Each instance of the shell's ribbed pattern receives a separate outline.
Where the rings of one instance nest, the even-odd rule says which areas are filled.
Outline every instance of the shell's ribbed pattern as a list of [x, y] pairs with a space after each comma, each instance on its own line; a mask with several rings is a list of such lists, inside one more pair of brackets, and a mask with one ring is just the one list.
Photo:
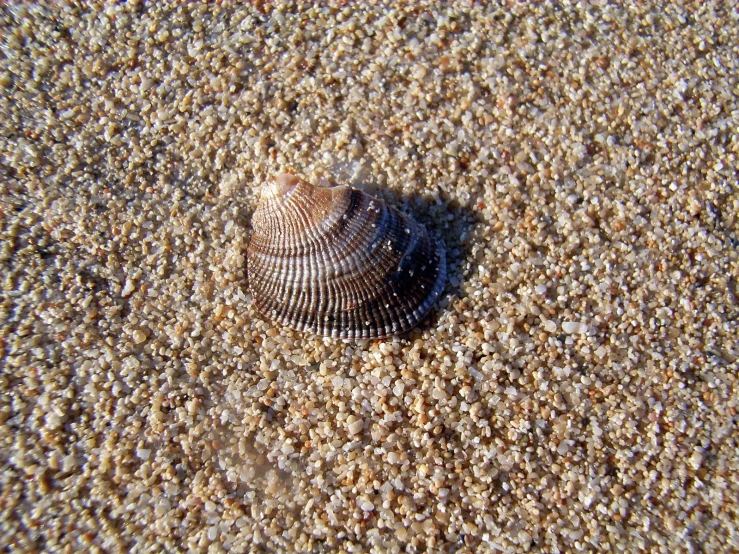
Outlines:
[[247, 264], [250, 287], [257, 309], [272, 319], [291, 328], [339, 338], [377, 338], [404, 332], [419, 323], [440, 296], [446, 282], [446, 260], [443, 246], [432, 241], [425, 229], [405, 215], [360, 191], [347, 186], [324, 188], [314, 186], [291, 175], [280, 175], [274, 182], [264, 186], [261, 199], [252, 219], [253, 233], [247, 252]]

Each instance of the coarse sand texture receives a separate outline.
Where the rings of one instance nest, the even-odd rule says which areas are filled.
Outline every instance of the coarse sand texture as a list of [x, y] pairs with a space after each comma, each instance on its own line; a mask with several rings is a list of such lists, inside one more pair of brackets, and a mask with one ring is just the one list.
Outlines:
[[[251, 3], [137, 2], [0, 2], [0, 550], [21, 553], [299, 552], [444, 553], [718, 553], [739, 551], [739, 431], [737, 427], [739, 344], [739, 12], [733, 2], [523, 2]], [[260, 187], [285, 172], [321, 186], [348, 184], [407, 215], [445, 248], [446, 284], [424, 321], [404, 334], [369, 340], [341, 340], [292, 330], [259, 313], [251, 293], [246, 258]]]

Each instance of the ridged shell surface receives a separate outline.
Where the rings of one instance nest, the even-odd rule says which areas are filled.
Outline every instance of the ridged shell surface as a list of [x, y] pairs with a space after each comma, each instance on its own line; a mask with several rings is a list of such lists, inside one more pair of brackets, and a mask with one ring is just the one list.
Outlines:
[[446, 282], [446, 260], [443, 246], [434, 242], [422, 226], [385, 203], [349, 186], [326, 188], [318, 187], [291, 175], [282, 175], [262, 187], [261, 198], [252, 220], [253, 234], [247, 250], [247, 268], [250, 287], [255, 305], [260, 312], [279, 323], [295, 329], [338, 338], [377, 338], [401, 333], [417, 325], [440, 296]]

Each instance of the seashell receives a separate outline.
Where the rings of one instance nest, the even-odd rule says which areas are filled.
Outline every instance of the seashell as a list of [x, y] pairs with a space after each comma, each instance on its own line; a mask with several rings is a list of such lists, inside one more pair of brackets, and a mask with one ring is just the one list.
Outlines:
[[446, 282], [446, 259], [443, 245], [435, 243], [421, 225], [383, 202], [349, 186], [318, 187], [289, 174], [284, 174], [262, 187], [260, 200], [252, 219], [253, 233], [247, 252], [247, 268], [250, 287], [256, 308], [267, 317], [288, 327], [321, 335], [347, 339], [378, 338], [401, 333], [417, 325], [429, 311], [442, 292]]

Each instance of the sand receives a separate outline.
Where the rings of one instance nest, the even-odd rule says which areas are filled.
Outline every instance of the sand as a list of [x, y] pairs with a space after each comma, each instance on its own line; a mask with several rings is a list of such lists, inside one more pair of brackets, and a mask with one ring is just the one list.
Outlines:
[[[600, 3], [413, 4], [252, 5], [135, 2], [96, 4], [2, 3], [0, 15], [0, 545], [13, 552], [726, 552], [739, 550], [739, 466], [737, 418], [738, 303], [739, 14], [730, 2], [641, 3], [635, 8]], [[314, 183], [354, 185], [411, 214], [446, 244], [449, 280], [439, 304], [419, 327], [400, 337], [356, 342], [314, 337], [278, 326], [254, 310], [244, 258], [260, 184], [287, 170]]]

